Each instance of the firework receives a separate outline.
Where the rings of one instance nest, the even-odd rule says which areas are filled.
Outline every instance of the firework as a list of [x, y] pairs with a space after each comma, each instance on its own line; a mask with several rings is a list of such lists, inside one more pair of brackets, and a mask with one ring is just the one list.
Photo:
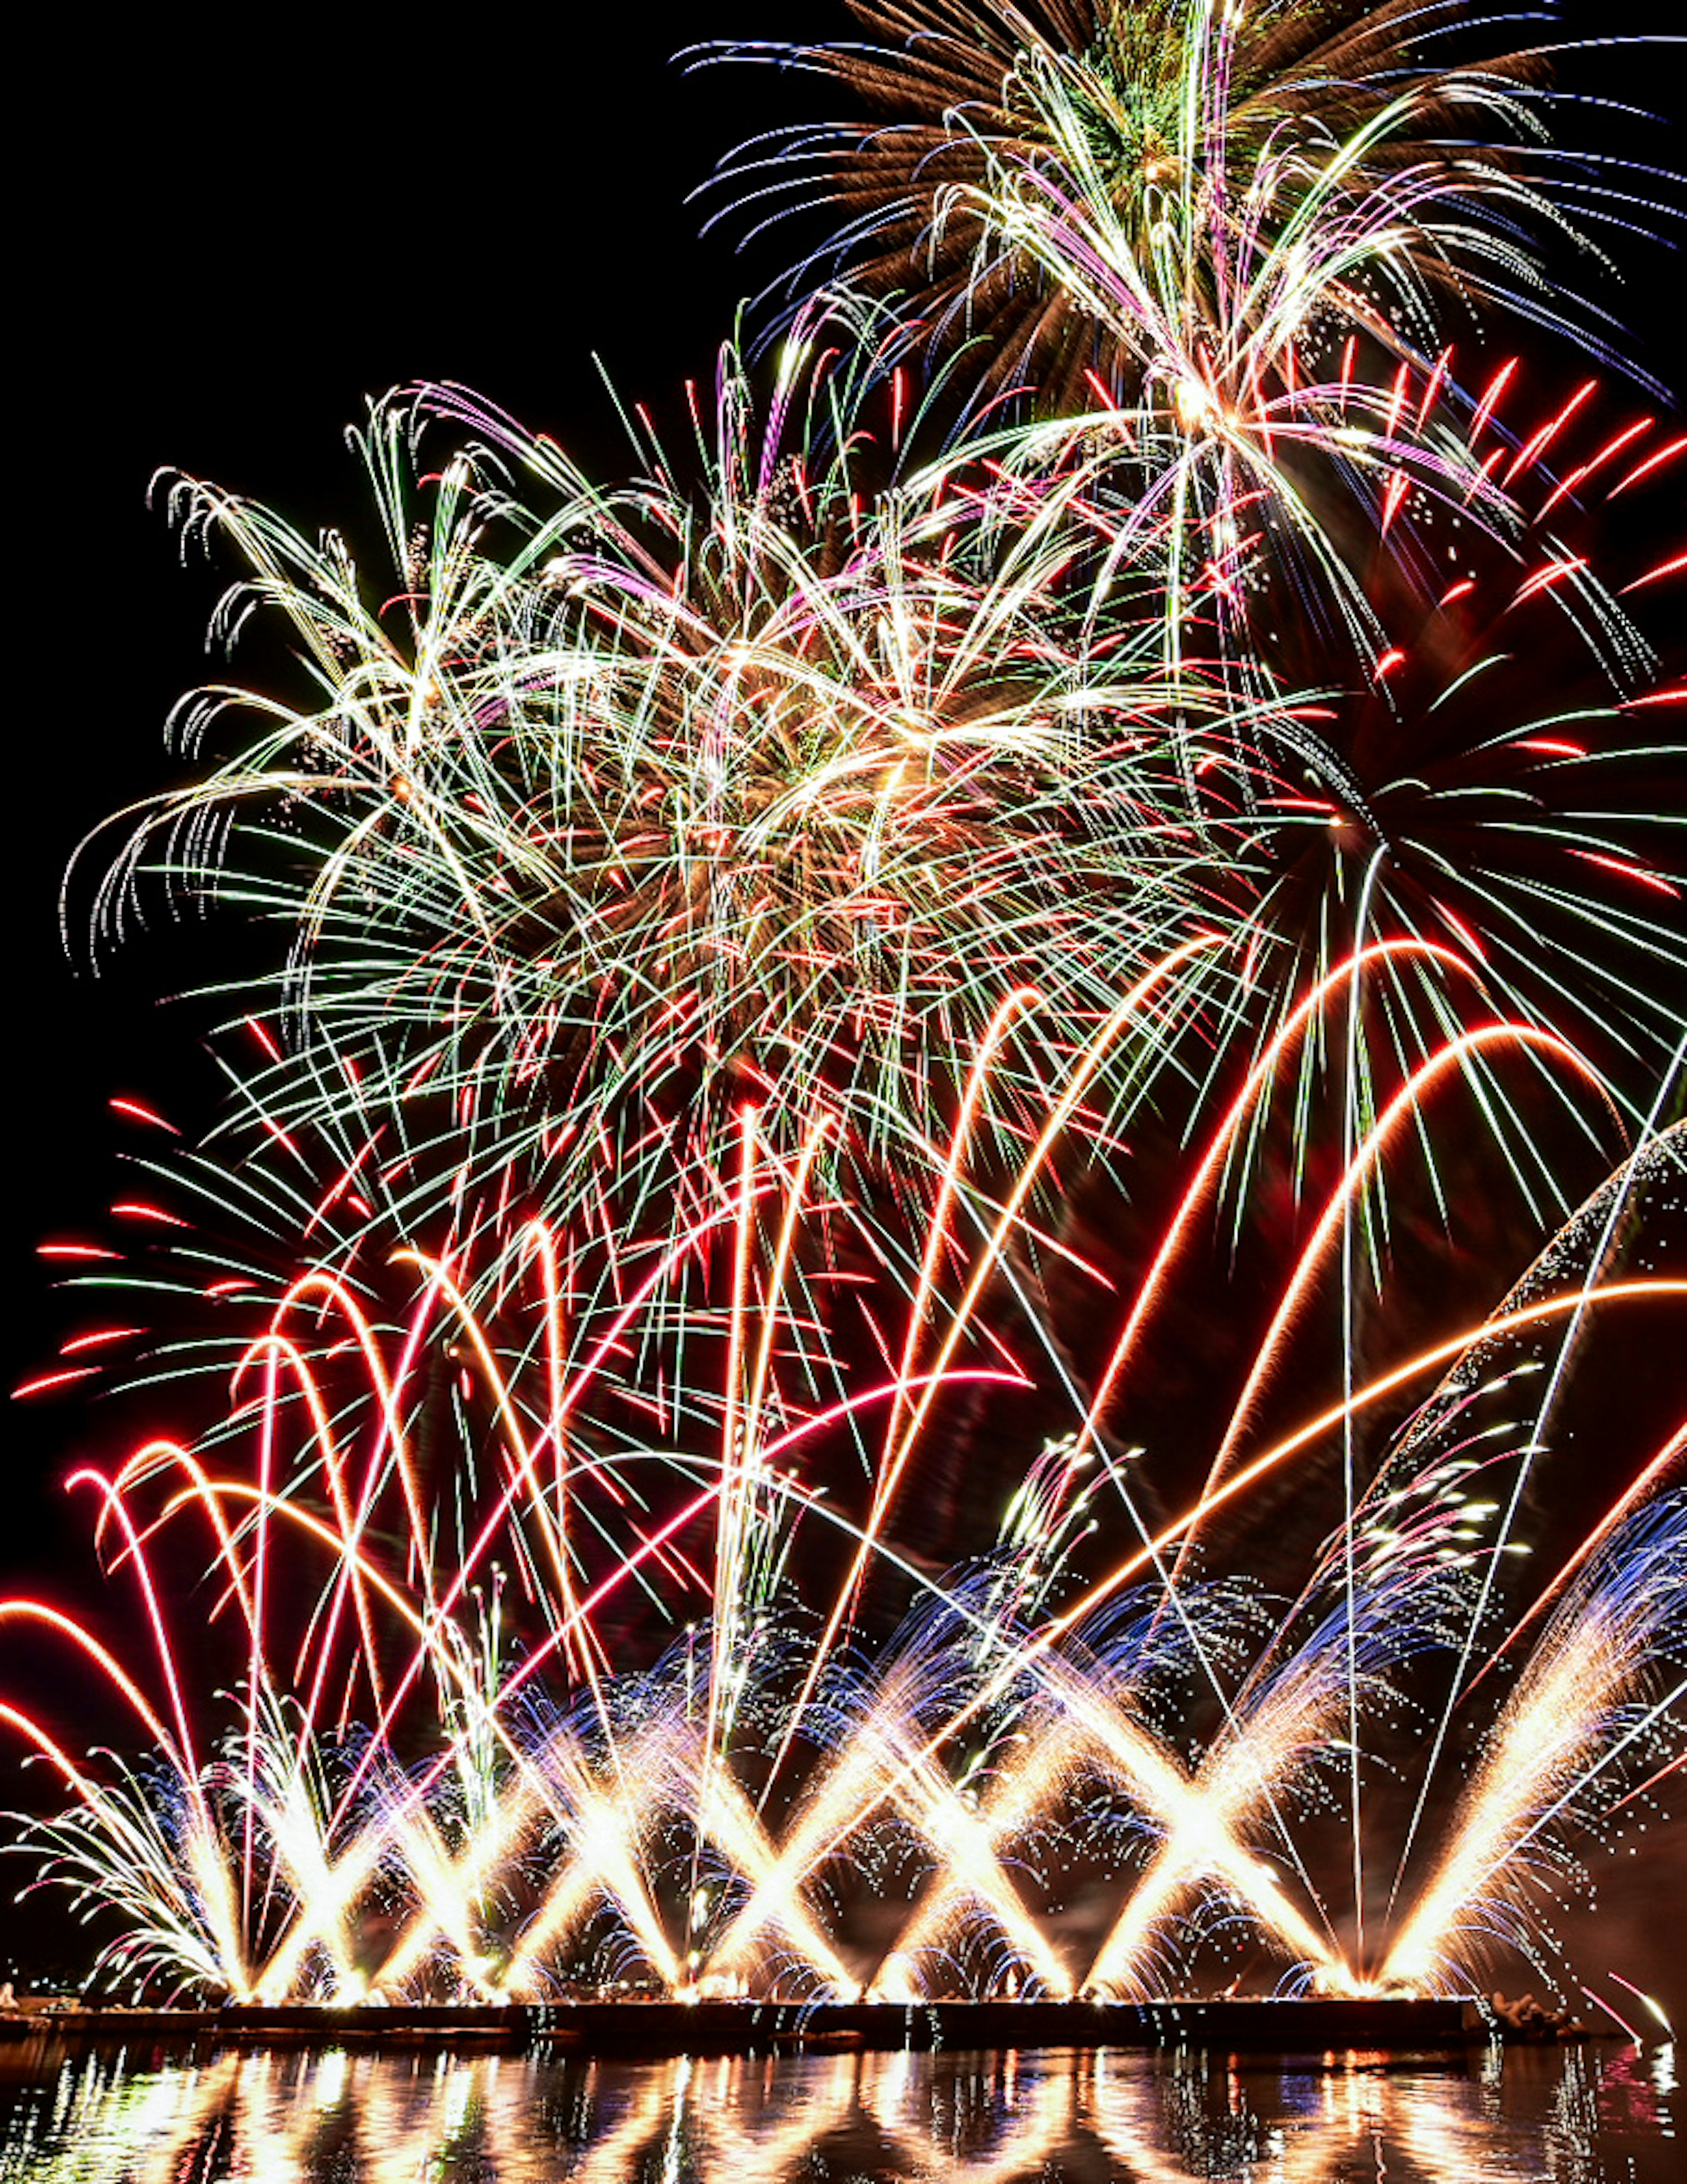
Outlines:
[[[374, 549], [178, 479], [177, 515], [242, 560], [216, 628], [279, 622], [293, 647], [290, 688], [216, 685], [178, 718], [198, 779], [136, 813], [97, 914], [114, 928], [158, 880], [284, 926], [286, 969], [230, 1009], [231, 1119], [199, 1143], [131, 1100], [143, 1179], [111, 1210], [137, 1245], [65, 1245], [135, 1300], [35, 1383], [230, 1370], [230, 1401], [209, 1434], [78, 1473], [107, 1569], [142, 1606], [144, 1667], [45, 1602], [0, 1603], [0, 1628], [64, 1645], [101, 1680], [147, 1756], [75, 1758], [40, 1705], [3, 1709], [70, 1799], [22, 1832], [42, 1879], [117, 1917], [114, 1976], [260, 2001], [527, 1997], [636, 1985], [679, 1995], [1167, 1994], [1244, 1942], [1285, 1991], [1467, 1990], [1500, 1948], [1552, 1962], [1551, 1897], [1681, 1763], [1682, 1424], [1610, 1454], [1571, 1524], [1534, 1492], [1577, 1406], [1584, 1352], [1687, 1300], [1673, 1264], [1635, 1267], [1682, 1173], [1684, 885], [1669, 801], [1680, 690], [1642, 625], [1682, 564], [1657, 515], [1683, 443], [1590, 383], [1537, 411], [1523, 370], [1462, 359], [1445, 325], [1453, 308], [1532, 305], [1515, 216], [1555, 216], [1529, 154], [1528, 58], [1438, 71], [1411, 49], [1439, 8], [858, 8], [906, 51], [810, 55], [888, 110], [884, 130], [823, 142], [881, 298], [810, 300], [761, 376], [733, 343], [677, 439], [630, 413], [633, 476], [613, 485], [462, 387], [391, 394], [353, 437], [371, 487]], [[176, 1596], [197, 1572], [196, 1621], [237, 1668], [208, 1699]], [[978, 347], [915, 394], [911, 358]], [[1522, 1229], [1530, 1270], [1495, 1301]]]
[[[381, 406], [357, 437], [399, 588], [381, 609], [343, 538], [309, 543], [263, 510], [185, 482], [172, 490], [185, 521], [233, 540], [253, 572], [224, 603], [225, 627], [257, 606], [286, 616], [315, 687], [298, 705], [224, 688], [200, 694], [183, 716], [192, 747], [232, 714], [255, 723], [255, 740], [142, 821], [103, 898], [113, 916], [145, 866], [287, 921], [298, 944], [275, 1013], [286, 1050], [259, 1098], [269, 1125], [328, 1133], [365, 1198], [384, 1182], [397, 1226], [410, 1234], [447, 1204], [535, 1197], [565, 1224], [612, 1147], [622, 1227], [666, 1197], [688, 1217], [720, 1184], [706, 1157], [738, 1106], [755, 1105], [761, 1138], [793, 1160], [820, 1118], [834, 1189], [864, 1207], [938, 1138], [974, 1050], [1015, 994], [1033, 988], [1066, 1024], [1092, 1024], [1198, 921], [1163, 679], [1116, 643], [1105, 664], [1073, 649], [1034, 562], [983, 573], [956, 546], [957, 513], [895, 499], [866, 514], [855, 473], [855, 400], [826, 321], [790, 348], [770, 412], [760, 419], [732, 351], [698, 427], [700, 483], [687, 488], [653, 442], [646, 478], [617, 493], [591, 488], [549, 442], [448, 390]], [[480, 436], [437, 473], [417, 476], [416, 434], [443, 411]]]
[[1500, 50], [1476, 65], [1437, 68], [1421, 57], [1466, 15], [1455, 7], [1272, 0], [1245, 8], [1195, 0], [1018, 7], [996, 0], [963, 8], [920, 0], [852, 3], [852, 13], [884, 43], [829, 47], [731, 44], [703, 55], [810, 69], [856, 92], [882, 120], [778, 133], [745, 148], [722, 178], [764, 215], [826, 197], [845, 208], [849, 224], [818, 258], [843, 261], [867, 291], [896, 294], [916, 340], [936, 351], [972, 343], [986, 396], [1029, 381], [1056, 414], [1081, 404], [1092, 375], [1136, 394], [1154, 382], [1185, 408], [1213, 406], [1239, 332], [1252, 336], [1280, 310], [1272, 292], [1281, 281], [1293, 289], [1297, 318], [1320, 309], [1392, 345], [1402, 316], [1422, 327], [1444, 285], [1538, 309], [1539, 275], [1517, 233], [1520, 213], [1560, 220], [1517, 152], [1543, 135], [1528, 88], [1547, 73], [1539, 56]]
[[[912, 1309], [933, 1323], [893, 1373], [820, 1401], [801, 1301], [786, 1289], [801, 1190], [765, 1167], [749, 1138], [715, 1341], [693, 1329], [692, 1396], [660, 1436], [610, 1443], [628, 1330], [660, 1307], [647, 1280], [610, 1329], [570, 1324], [554, 1276], [536, 1280], [542, 1339], [480, 1319], [448, 1265], [425, 1262], [411, 1321], [381, 1334], [336, 1277], [303, 1277], [248, 1357], [243, 1462], [150, 1443], [95, 1490], [112, 1568], [137, 1581], [155, 1641], [155, 1669], [136, 1675], [55, 1610], [14, 1602], [3, 1618], [53, 1630], [101, 1668], [156, 1750], [138, 1772], [72, 1763], [35, 1716], [8, 1708], [76, 1797], [26, 1838], [51, 1878], [125, 1914], [113, 1969], [258, 1998], [532, 1995], [632, 1975], [682, 1992], [1166, 1992], [1201, 1934], [1239, 1920], [1293, 1979], [1346, 1992], [1372, 1981], [1458, 1986], [1493, 1935], [1540, 1949], [1539, 1879], [1593, 1812], [1606, 1815], [1679, 1740], [1679, 1691], [1646, 1691], [1676, 1636], [1681, 1513], [1661, 1473], [1595, 1540], [1534, 1641], [1436, 1875], [1406, 1903], [1380, 1974], [1347, 1955], [1300, 1840], [1363, 1732], [1383, 1747], [1426, 1662], [1457, 1657], [1486, 1617], [1497, 1535], [1467, 1490], [1461, 1376], [1508, 1337], [1626, 1297], [1680, 1297], [1680, 1282], [1601, 1282], [1595, 1248], [1580, 1289], [1559, 1277], [1553, 1289], [1388, 1370], [1257, 1455], [1122, 1563], [1105, 1559], [1119, 1519], [1143, 1529], [1142, 1484], [1073, 1435], [1044, 1452], [983, 1561], [933, 1577], [905, 1552], [888, 1467], [919, 1461], [895, 1429], [904, 1405], [926, 1435], [972, 1384], [1029, 1384], [978, 1317], [979, 1284], [925, 1288]], [[1178, 1543], [1382, 1400], [1451, 1362], [1455, 1376], [1409, 1426], [1285, 1614], [1233, 1580], [1172, 1570]], [[159, 1557], [191, 1525], [210, 1539], [212, 1614], [232, 1621], [248, 1663], [217, 1731], [203, 1725], [165, 1604]], [[791, 1573], [837, 1568], [844, 1602], [859, 1594], [865, 1553], [875, 1602], [914, 1597], [898, 1635], [798, 1607]], [[1114, 1909], [1083, 1949], [1055, 1939], [1045, 1898], [1072, 1864], [1105, 1875]], [[427, 1359], [443, 1347], [464, 1360], [458, 1451], [428, 1452]], [[1219, 1725], [1191, 1768], [1175, 1734], [1200, 1696]], [[839, 1443], [879, 1466], [864, 1496], [838, 1493]], [[494, 1292], [554, 1264], [554, 1247], [533, 1232]], [[855, 1930], [864, 1878], [880, 1897], [871, 1952]]]

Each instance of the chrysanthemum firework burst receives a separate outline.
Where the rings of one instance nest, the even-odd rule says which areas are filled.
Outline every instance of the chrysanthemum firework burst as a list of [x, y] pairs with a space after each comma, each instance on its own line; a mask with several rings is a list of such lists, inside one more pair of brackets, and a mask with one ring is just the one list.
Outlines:
[[[1596, 1059], [1633, 1120], [1678, 1047], [1687, 961], [1687, 869], [1669, 781], [1683, 760], [1681, 684], [1652, 642], [1683, 566], [1667, 499], [1678, 491], [1684, 445], [1647, 416], [1623, 413], [1589, 382], [1562, 405], [1533, 403], [1512, 364], [1493, 376], [1470, 446], [1484, 474], [1505, 482], [1516, 520], [1502, 527], [1444, 505], [1378, 538], [1363, 575], [1377, 654], [1346, 666], [1306, 594], [1278, 580], [1250, 598], [1250, 672], [1312, 698], [1257, 715], [1245, 748], [1213, 753], [1204, 779], [1266, 870], [1248, 945], [1263, 982], [1289, 999], [1356, 941], [1379, 933], [1434, 942], [1462, 960], [1450, 982], [1445, 958], [1427, 952], [1400, 967], [1418, 998], [1395, 995], [1393, 1034], [1421, 1056], [1447, 1020], [1486, 1001], [1573, 1039]], [[1606, 525], [1603, 510], [1612, 499], [1635, 519], [1632, 532]]]
[[1523, 91], [1545, 74], [1536, 55], [1505, 50], [1501, 25], [1479, 66], [1436, 65], [1436, 35], [1469, 26], [1453, 0], [1264, 0], [1247, 8], [1203, 0], [849, 1], [874, 44], [728, 46], [706, 54], [813, 69], [856, 92], [882, 119], [783, 131], [746, 147], [725, 176], [754, 207], [788, 210], [821, 193], [850, 215], [830, 251], [869, 292], [899, 293], [917, 340], [933, 352], [973, 342], [983, 393], [1029, 382], [1055, 415], [1081, 403], [1092, 373], [1133, 399], [1155, 379], [1180, 385], [1204, 351], [1225, 360], [1279, 310], [1275, 288], [1391, 343], [1433, 320], [1432, 292], [1450, 287], [1539, 310], [1539, 281], [1518, 226], [1558, 220], [1548, 198], [1521, 173], [1516, 148], [1542, 133]]
[[[1560, 216], [1496, 144], [1540, 127], [1515, 90], [1532, 64], [1514, 55], [1481, 72], [1423, 72], [1406, 57], [1425, 11], [1284, 3], [1248, 9], [1156, 3], [1027, 15], [1011, 7], [869, 11], [880, 29], [894, 17], [908, 42], [905, 55], [834, 56], [879, 89], [897, 81], [923, 117], [907, 142], [898, 127], [862, 132], [856, 149], [877, 189], [907, 149], [903, 186], [919, 202], [927, 259], [904, 237], [906, 337], [945, 351], [972, 342], [946, 370], [947, 388], [974, 394], [950, 459], [999, 465], [1040, 507], [1010, 504], [1011, 526], [1067, 517], [1094, 600], [1105, 600], [1127, 563], [1159, 588], [1168, 666], [1185, 654], [1189, 618], [1210, 607], [1229, 655], [1244, 671], [1255, 639], [1239, 610], [1262, 565], [1281, 571], [1345, 642], [1370, 660], [1383, 651], [1356, 558], [1418, 504], [1455, 509], [1505, 530], [1513, 511], [1472, 456], [1465, 426], [1476, 404], [1449, 375], [1451, 334], [1468, 332], [1476, 306], [1542, 309], [1543, 282], [1526, 231]], [[992, 98], [946, 81], [949, 66], [994, 80]]]
[[[400, 586], [378, 610], [346, 545], [304, 541], [267, 512], [193, 485], [178, 488], [191, 517], [232, 537], [255, 572], [234, 599], [282, 610], [314, 674], [312, 702], [296, 706], [224, 688], [202, 695], [190, 723], [237, 708], [259, 734], [195, 788], [143, 819], [113, 885], [123, 883], [164, 840], [167, 866], [294, 922], [298, 939], [286, 994], [295, 1041], [271, 1119], [331, 1117], [352, 1135], [400, 1112], [433, 1147], [405, 1187], [415, 1194], [491, 1179], [518, 1161], [565, 1210], [583, 1139], [609, 1133], [631, 1190], [709, 1189], [692, 1167], [726, 1107], [754, 1106], [762, 1141], [793, 1152], [818, 1123], [849, 1156], [889, 1172], [932, 1139], [997, 1011], [1029, 988], [1071, 1028], [1103, 1017], [1144, 969], [1193, 929], [1187, 828], [1152, 621], [1113, 637], [1105, 658], [1072, 644], [1069, 611], [1033, 557], [984, 567], [960, 542], [960, 506], [888, 497], [871, 514], [856, 471], [855, 397], [833, 349], [809, 373], [798, 344], [764, 421], [731, 351], [696, 439], [701, 486], [689, 488], [653, 443], [648, 476], [620, 493], [597, 490], [553, 444], [450, 389], [380, 409], [359, 439]], [[443, 411], [479, 437], [431, 480], [412, 476], [420, 421]], [[1182, 720], [1211, 699], [1186, 671], [1177, 691]]]

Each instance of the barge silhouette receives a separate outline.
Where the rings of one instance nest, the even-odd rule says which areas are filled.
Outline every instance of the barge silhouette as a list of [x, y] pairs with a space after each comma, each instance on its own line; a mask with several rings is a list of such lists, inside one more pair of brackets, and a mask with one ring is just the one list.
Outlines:
[[852, 2048], [874, 2051], [1062, 2047], [1260, 2050], [1298, 2054], [1361, 2051], [1400, 2053], [1456, 2048], [1491, 2036], [1490, 2016], [1474, 2001], [1398, 1997], [1281, 1999], [1230, 1997], [1138, 2003], [1041, 1999], [934, 2000], [916, 2003], [637, 1999], [522, 2005], [369, 2006], [235, 2005], [213, 2009], [58, 2006], [21, 2013], [7, 2025], [10, 2032], [103, 2040], [161, 2037], [231, 2045], [560, 2050], [587, 2055], [666, 2056]]

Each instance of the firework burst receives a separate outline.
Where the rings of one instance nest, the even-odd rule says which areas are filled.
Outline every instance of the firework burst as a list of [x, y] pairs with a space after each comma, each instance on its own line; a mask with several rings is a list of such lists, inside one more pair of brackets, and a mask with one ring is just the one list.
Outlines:
[[1209, 402], [1245, 346], [1254, 374], [1281, 360], [1281, 320], [1322, 314], [1391, 345], [1433, 322], [1439, 291], [1540, 312], [1544, 285], [1519, 226], [1563, 222], [1518, 151], [1545, 138], [1530, 93], [1547, 73], [1539, 55], [1502, 49], [1507, 25], [1492, 24], [1500, 48], [1476, 64], [1435, 66], [1428, 55], [1468, 19], [1453, 5], [1272, 0], [1246, 8], [1174, 0], [1143, 5], [946, 6], [939, 0], [851, 1], [852, 11], [883, 43], [832, 47], [730, 44], [701, 55], [816, 70], [878, 109], [882, 120], [782, 132], [745, 148], [721, 179], [747, 205], [771, 216], [821, 195], [845, 207], [849, 224], [819, 257], [843, 262], [867, 291], [895, 294], [917, 343], [936, 352], [973, 343], [986, 396], [1030, 382], [1055, 414], [1070, 412], [1094, 375], [1135, 398], [1157, 382], [1172, 399]]

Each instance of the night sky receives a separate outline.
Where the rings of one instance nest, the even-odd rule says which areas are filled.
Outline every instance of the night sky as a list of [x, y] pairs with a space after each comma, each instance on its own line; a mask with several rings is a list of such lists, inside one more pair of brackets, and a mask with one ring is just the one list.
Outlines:
[[[464, 381], [611, 476], [621, 461], [618, 431], [590, 359], [597, 352], [625, 394], [665, 404], [687, 375], [705, 375], [738, 304], [788, 262], [777, 240], [735, 256], [736, 222], [700, 242], [690, 193], [737, 141], [788, 118], [842, 110], [843, 95], [745, 68], [686, 75], [665, 57], [680, 38], [848, 34], [842, 6], [707, 0], [684, 11], [605, 8], [515, 11], [458, 20], [444, 40], [400, 10], [296, 8], [252, 17], [221, 42], [157, 11], [98, 30], [61, 10], [44, 25], [47, 58], [15, 96], [47, 111], [24, 187], [14, 197], [11, 479], [22, 690], [12, 719], [10, 1148], [5, 1217], [6, 1384], [46, 1368], [73, 1317], [35, 1252], [42, 1236], [84, 1230], [114, 1196], [123, 1135], [106, 1106], [114, 1093], [140, 1096], [187, 1122], [207, 1112], [214, 1081], [198, 1045], [215, 1007], [160, 999], [203, 976], [207, 961], [237, 972], [247, 941], [164, 933], [92, 965], [87, 931], [97, 851], [75, 878], [60, 939], [60, 882], [76, 844], [104, 816], [178, 776], [162, 733], [172, 700], [209, 672], [203, 626], [231, 562], [179, 564], [176, 541], [146, 492], [153, 470], [172, 465], [266, 500], [305, 526], [335, 520], [362, 489], [340, 433], [369, 397], [417, 377]], [[86, 1590], [86, 1508], [66, 1509], [57, 1484], [75, 1457], [115, 1461], [110, 1408], [71, 1395], [9, 1407], [0, 1591]], [[1673, 123], [1612, 122], [1604, 139], [1632, 158], [1687, 167], [1687, 46], [1569, 65], [1589, 86], [1645, 104]], [[1598, 290], [1641, 362], [1682, 389], [1687, 373], [1670, 348], [1684, 285], [1680, 254], [1617, 237], [1623, 281]], [[1568, 0], [1567, 21], [1601, 31], [1645, 27], [1646, 10]], [[3, 1681], [16, 1687], [18, 1647], [7, 1645]]]

